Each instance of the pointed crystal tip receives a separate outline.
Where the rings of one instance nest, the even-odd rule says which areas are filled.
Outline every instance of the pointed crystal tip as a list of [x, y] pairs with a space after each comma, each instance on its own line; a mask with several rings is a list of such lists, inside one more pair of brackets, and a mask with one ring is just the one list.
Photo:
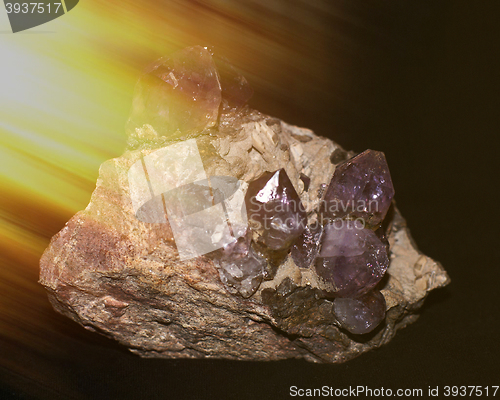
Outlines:
[[271, 250], [280, 250], [289, 248], [300, 235], [306, 226], [306, 213], [298, 195], [284, 169], [265, 174], [249, 184], [245, 199], [250, 228], [257, 234], [257, 240]]
[[369, 226], [377, 226], [382, 222], [391, 204], [394, 194], [394, 189], [386, 159], [384, 153], [372, 150], [367, 150], [337, 166], [325, 195], [321, 210], [323, 217], [331, 219], [348, 217], [355, 218], [362, 218]]
[[186, 48], [159, 60], [147, 70], [137, 83], [130, 117], [128, 123], [128, 128], [132, 132], [146, 124], [150, 125], [161, 136], [165, 136], [172, 139], [183, 139], [201, 132], [216, 125], [218, 120], [221, 105], [234, 109], [244, 106], [254, 92], [244, 77], [238, 73], [234, 67], [221, 58], [215, 57], [206, 47], [195, 46]]

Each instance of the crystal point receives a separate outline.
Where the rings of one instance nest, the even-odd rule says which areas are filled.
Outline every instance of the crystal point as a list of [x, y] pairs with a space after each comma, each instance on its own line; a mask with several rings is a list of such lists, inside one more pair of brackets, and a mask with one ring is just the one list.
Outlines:
[[194, 133], [199, 132], [216, 125], [221, 101], [221, 88], [215, 64], [209, 51], [202, 46], [194, 46], [182, 50], [166, 58], [162, 58], [141, 77], [136, 87], [129, 124], [129, 128], [139, 128], [148, 123], [157, 131], [159, 135], [171, 138], [182, 138]]
[[389, 170], [384, 153], [372, 150], [367, 150], [337, 166], [326, 192], [322, 206], [323, 217], [331, 219], [347, 217], [361, 218], [371, 226], [376, 226], [382, 222], [391, 204], [394, 194], [394, 190]]
[[281, 250], [289, 248], [304, 230], [306, 219], [306, 213], [298, 195], [283, 168], [274, 172], [265, 174], [249, 184], [245, 199], [250, 227], [257, 237], [257, 241], [271, 250]]

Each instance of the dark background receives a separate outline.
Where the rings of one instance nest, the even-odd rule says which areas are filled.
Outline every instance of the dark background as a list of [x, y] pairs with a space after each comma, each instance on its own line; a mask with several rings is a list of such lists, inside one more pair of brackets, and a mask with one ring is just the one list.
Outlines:
[[[500, 385], [499, 302], [500, 265], [498, 223], [499, 167], [498, 163], [500, 47], [500, 8], [496, 1], [312, 1], [271, 1], [267, 2], [245, 1], [239, 7], [248, 17], [242, 19], [241, 27], [280, 43], [290, 51], [276, 62], [264, 47], [260, 56], [269, 58], [268, 77], [248, 76], [256, 91], [251, 106], [296, 125], [305, 126], [340, 143], [344, 148], [359, 151], [369, 148], [384, 151], [392, 173], [397, 203], [421, 251], [442, 263], [451, 277], [451, 285], [430, 294], [416, 323], [400, 331], [388, 345], [341, 365], [318, 365], [296, 360], [264, 363], [234, 362], [211, 360], [158, 360], [140, 359], [112, 341], [89, 332], [53, 311], [42, 288], [37, 285], [37, 269], [23, 278], [31, 281], [34, 289], [20, 299], [0, 294], [3, 301], [23, 304], [27, 335], [16, 340], [0, 334], [0, 398], [150, 399], [219, 399], [289, 398], [289, 387], [316, 388], [326, 385], [338, 388], [361, 385], [376, 388], [427, 388], [439, 385], [442, 394], [445, 385]], [[216, 2], [196, 2], [206, 19], [217, 14]], [[52, 222], [46, 243], [67, 221], [59, 217]], [[211, 41], [210, 30], [199, 29], [201, 45]], [[14, 314], [1, 317], [14, 326], [21, 324]], [[28, 203], [25, 212], [44, 212]], [[37, 325], [51, 327], [37, 332]]]

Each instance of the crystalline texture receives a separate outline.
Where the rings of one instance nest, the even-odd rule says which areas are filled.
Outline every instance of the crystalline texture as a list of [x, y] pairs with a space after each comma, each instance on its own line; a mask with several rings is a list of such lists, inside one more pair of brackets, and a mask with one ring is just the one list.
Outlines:
[[306, 226], [304, 230], [292, 247], [291, 252], [291, 256], [296, 265], [301, 268], [307, 268], [312, 264], [318, 253], [321, 238], [323, 231], [323, 227], [318, 223]]
[[237, 70], [225, 59], [218, 57], [214, 57], [218, 72], [222, 91], [222, 97], [230, 108], [239, 108], [245, 105], [248, 100], [253, 96], [253, 89], [243, 75], [239, 74]]
[[382, 278], [387, 269], [389, 262], [386, 246], [371, 229], [363, 229], [363, 225], [351, 221], [337, 220], [325, 226], [325, 231], [323, 235], [320, 252], [315, 264], [316, 273], [323, 279], [335, 287], [335, 295], [339, 297], [357, 297], [367, 292], [377, 284]]
[[219, 260], [219, 273], [221, 280], [230, 291], [239, 293], [242, 297], [247, 298], [254, 294], [260, 285], [263, 278], [264, 268], [266, 264], [266, 260], [255, 252], [251, 246], [250, 235], [247, 234], [236, 241], [228, 245], [223, 249], [221, 258]]
[[128, 124], [129, 129], [141, 128], [145, 123], [151, 125], [159, 135], [168, 137], [172, 139], [185, 138], [198, 134], [204, 130], [213, 127], [217, 124], [221, 102], [231, 108], [240, 108], [252, 97], [253, 91], [244, 77], [238, 73], [234, 67], [220, 58], [214, 59], [209, 50], [200, 46], [194, 46], [182, 50], [159, 60], [141, 77], [137, 85], [130, 118]]
[[288, 249], [304, 230], [306, 219], [306, 213], [294, 188], [284, 169], [271, 173], [267, 173], [249, 184], [245, 199], [250, 227], [257, 237], [257, 242], [272, 250], [279, 250]]
[[322, 211], [324, 217], [332, 219], [349, 216], [353, 218], [362, 218], [368, 225], [375, 226], [382, 222], [391, 204], [394, 192], [391, 178], [384, 153], [372, 150], [367, 150], [362, 153], [337, 166], [325, 195]]
[[219, 106], [221, 101], [221, 90], [215, 64], [209, 51], [202, 47], [196, 46], [181, 50], [169, 57], [161, 59], [141, 77], [137, 85], [128, 127], [140, 127], [144, 124], [149, 124], [161, 135], [176, 138], [214, 126], [217, 120]]
[[386, 304], [383, 295], [378, 291], [374, 290], [358, 298], [336, 298], [333, 303], [334, 313], [341, 326], [353, 334], [362, 334], [369, 333], [381, 323], [385, 317]]

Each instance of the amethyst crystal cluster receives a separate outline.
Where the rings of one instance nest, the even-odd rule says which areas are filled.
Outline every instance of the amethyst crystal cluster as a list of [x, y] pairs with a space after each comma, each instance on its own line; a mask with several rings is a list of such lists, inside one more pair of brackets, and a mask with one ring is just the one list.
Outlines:
[[[246, 298], [255, 294], [263, 281], [274, 279], [278, 269], [290, 257], [301, 270], [314, 270], [321, 287], [321, 296], [333, 302], [337, 323], [351, 333], [367, 333], [384, 319], [385, 305], [383, 296], [375, 289], [384, 275], [389, 265], [388, 245], [382, 223], [391, 204], [394, 192], [384, 153], [368, 150], [355, 157], [337, 165], [332, 178], [318, 207], [308, 213], [284, 168], [266, 172], [250, 182], [245, 197], [245, 204], [248, 227], [243, 234], [234, 235], [234, 240], [212, 255], [219, 270], [219, 275], [227, 290]], [[210, 131], [223, 124], [224, 114], [233, 114], [243, 107], [252, 94], [252, 90], [244, 78], [228, 63], [216, 57], [207, 49], [198, 46], [185, 49], [171, 57], [162, 59], [150, 68], [139, 81], [128, 128], [149, 126], [161, 136], [173, 140], [184, 140]], [[300, 172], [304, 191], [308, 190], [311, 178]]]
[[375, 287], [382, 279], [389, 265], [388, 245], [382, 225], [392, 201], [394, 191], [384, 153], [368, 150], [337, 166], [320, 207], [310, 213], [314, 218], [314, 223], [308, 224], [308, 217], [297, 193], [283, 169], [269, 173], [250, 183], [245, 200], [249, 221], [249, 228], [243, 241], [225, 247], [220, 263], [222, 280], [246, 298], [257, 290], [261, 279], [272, 279], [280, 262], [285, 258], [291, 248], [291, 256], [297, 266], [304, 269], [312, 268], [322, 282], [323, 296], [332, 299], [337, 320], [342, 327], [354, 334], [367, 333], [374, 329], [385, 317], [385, 299]]
[[219, 358], [260, 361], [299, 358], [316, 362], [343, 362], [389, 341], [397, 330], [416, 320], [416, 312], [429, 291], [447, 284], [450, 280], [441, 265], [416, 250], [404, 220], [392, 203], [394, 191], [384, 154], [370, 149], [354, 157], [330, 140], [245, 106], [252, 93], [250, 85], [233, 67], [206, 48], [195, 45], [157, 61], [139, 79], [127, 127], [128, 149], [122, 156], [104, 162], [88, 208], [76, 214], [53, 239], [42, 257], [40, 278], [55, 309], [86, 327], [114, 338], [140, 356], [174, 358]]
[[256, 180], [250, 183], [245, 197], [246, 211], [248, 218], [249, 226], [244, 237], [224, 248], [219, 262], [221, 279], [231, 290], [239, 293], [244, 297], [248, 297], [254, 294], [263, 279], [271, 279], [275, 276], [276, 270], [287, 255], [290, 248], [302, 233], [306, 224], [307, 216], [299, 197], [284, 169], [271, 173], [266, 173]]

